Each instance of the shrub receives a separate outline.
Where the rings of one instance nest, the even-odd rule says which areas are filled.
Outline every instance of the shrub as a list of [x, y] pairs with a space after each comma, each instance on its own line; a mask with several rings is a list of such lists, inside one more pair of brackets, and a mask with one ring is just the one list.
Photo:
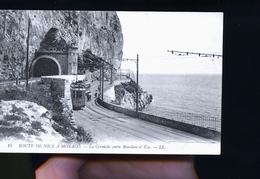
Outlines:
[[70, 137], [71, 137], [71, 134], [72, 130], [71, 132], [70, 128], [58, 125], [58, 124], [53, 123], [52, 126], [55, 130], [67, 139]]
[[75, 132], [76, 132], [80, 135], [86, 135], [86, 132], [82, 126], [78, 126], [77, 128], [73, 128]]
[[30, 104], [28, 107], [29, 109], [33, 107], [34, 106]]
[[24, 114], [22, 115], [26, 115], [23, 111], [25, 110], [22, 108], [15, 107], [17, 106], [14, 104], [12, 104], [12, 108], [11, 112], [13, 113], [17, 113], [19, 115]]
[[92, 139], [90, 134], [86, 132], [82, 126], [80, 126], [77, 128], [75, 128], [70, 125], [58, 125], [60, 124], [53, 123], [52, 127], [59, 133], [64, 137], [65, 137], [66, 140], [70, 142], [74, 141], [79, 142], [90, 142]]
[[22, 123], [24, 123], [30, 120], [27, 118], [22, 117], [17, 115], [7, 115], [3, 117], [5, 118], [4, 119], [8, 121], [22, 121]]
[[32, 129], [30, 129], [26, 132], [30, 135], [33, 135], [38, 136], [39, 134], [39, 132]]
[[78, 126], [77, 128], [73, 128], [76, 133], [77, 133], [77, 137], [76, 138], [78, 142], [90, 142], [92, 139], [90, 134], [86, 132], [82, 126]]
[[6, 120], [0, 120], [0, 125], [6, 126], [10, 126], [11, 124]]
[[55, 112], [52, 119], [57, 123], [53, 123], [52, 126], [54, 129], [55, 130], [59, 133], [64, 137], [67, 139], [65, 140], [71, 141], [73, 138], [73, 131], [71, 129], [72, 127], [70, 122], [68, 118], [67, 119], [64, 115], [56, 113]]
[[31, 86], [30, 90], [27, 95], [25, 100], [33, 102], [39, 105], [43, 106], [48, 109], [51, 109], [52, 107], [52, 101], [50, 93], [50, 85], [39, 82], [35, 82], [37, 83], [32, 83]]
[[53, 120], [54, 121], [58, 124], [64, 127], [72, 127], [69, 119], [65, 117], [65, 116], [61, 114], [55, 113], [52, 118]]
[[47, 133], [46, 132], [42, 127], [42, 124], [38, 121], [32, 121], [31, 125], [32, 129], [33, 129]]
[[17, 86], [10, 85], [6, 85], [8, 86], [1, 87], [0, 92], [0, 99], [5, 100], [21, 100], [25, 99], [25, 98], [27, 95], [27, 91]]
[[21, 127], [17, 127], [17, 126], [9, 128], [11, 127], [8, 127], [0, 126], [0, 131], [1, 131], [0, 135], [2, 135], [2, 137], [10, 137], [8, 136], [16, 137], [20, 137], [18, 138], [24, 137], [21, 135], [21, 131], [22, 132], [25, 130]]
[[8, 121], [22, 121], [22, 117], [15, 115], [6, 115], [5, 117], [4, 115], [4, 119]]

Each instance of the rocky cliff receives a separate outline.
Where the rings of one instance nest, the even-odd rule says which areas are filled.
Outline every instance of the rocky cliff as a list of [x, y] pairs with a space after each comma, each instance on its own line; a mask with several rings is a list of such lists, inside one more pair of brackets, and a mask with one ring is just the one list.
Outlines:
[[145, 106], [150, 104], [151, 103], [153, 98], [152, 95], [145, 91], [139, 86], [137, 86], [136, 82], [132, 80], [129, 81], [120, 83], [119, 85], [115, 85], [115, 90], [114, 88], [115, 94], [115, 100], [112, 102], [114, 103], [121, 106], [122, 107], [134, 110], [136, 109], [136, 91], [138, 91], [138, 110], [141, 111], [145, 108]]
[[56, 33], [58, 39], [62, 39], [69, 46], [77, 46], [79, 57], [83, 51], [89, 50], [93, 54], [113, 64], [115, 68], [119, 68], [121, 63], [123, 42], [123, 36], [120, 22], [116, 12], [108, 11], [105, 12], [101, 11], [29, 11], [7, 10], [0, 10], [0, 80], [6, 79], [23, 78], [25, 77], [25, 72], [27, 45], [27, 38], [29, 38], [29, 65], [31, 64], [35, 53], [40, 47], [43, 40], [50, 29], [57, 29], [59, 33]]

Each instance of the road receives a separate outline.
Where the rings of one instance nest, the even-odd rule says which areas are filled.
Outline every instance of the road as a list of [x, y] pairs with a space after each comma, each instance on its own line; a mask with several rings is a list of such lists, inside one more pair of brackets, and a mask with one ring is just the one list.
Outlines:
[[[132, 117], [106, 109], [96, 103], [95, 99], [92, 94], [92, 100], [86, 103], [86, 107], [85, 107], [80, 110], [74, 110], [74, 116], [76, 125], [80, 125], [84, 127], [91, 135], [93, 140], [93, 144], [103, 145], [108, 144], [118, 144], [122, 145], [139, 144], [144, 144], [152, 146], [170, 146], [171, 150], [174, 146], [174, 153], [187, 154], [216, 154], [220, 153], [220, 142], [208, 139], [185, 132], [168, 127], [146, 121]], [[92, 88], [91, 91], [94, 95], [95, 88]], [[168, 151], [165, 153], [172, 153]]]
[[80, 110], [74, 111], [74, 115], [75, 119], [77, 125], [83, 126], [86, 130], [90, 132], [94, 141], [98, 143], [104, 143], [108, 142], [115, 143], [128, 143], [132, 141], [135, 142], [141, 142], [162, 145], [160, 144], [187, 143], [216, 143], [215, 141], [211, 140], [191, 134], [178, 130], [168, 127], [145, 121], [135, 118], [119, 113], [114, 112], [104, 108], [95, 103], [93, 98], [92, 101], [87, 102], [87, 106]]

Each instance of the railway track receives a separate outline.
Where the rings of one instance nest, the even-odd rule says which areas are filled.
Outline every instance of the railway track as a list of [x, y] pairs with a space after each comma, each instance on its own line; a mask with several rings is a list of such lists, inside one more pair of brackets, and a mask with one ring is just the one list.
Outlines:
[[217, 142], [215, 141], [201, 137], [181, 131], [168, 127], [160, 125], [145, 121], [118, 113], [109, 110], [97, 105], [93, 98], [92, 101], [87, 103], [86, 107], [80, 110], [74, 111], [74, 115], [75, 119], [77, 125], [83, 126], [87, 131], [91, 133], [93, 140], [97, 143], [109, 142], [128, 143], [132, 141], [139, 143], [142, 143], [156, 145], [160, 145], [182, 143], [206, 143], [213, 144]]

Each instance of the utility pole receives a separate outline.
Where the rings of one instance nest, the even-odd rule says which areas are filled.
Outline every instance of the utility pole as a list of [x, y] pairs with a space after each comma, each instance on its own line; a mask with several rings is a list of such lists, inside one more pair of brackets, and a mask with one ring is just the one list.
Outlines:
[[28, 91], [28, 85], [29, 87], [28, 83], [29, 85], [29, 41], [30, 27], [30, 18], [28, 14], [28, 28], [27, 39], [26, 43], [27, 41], [27, 50], [26, 65], [26, 70], [25, 68], [26, 76], [26, 88]]
[[[139, 76], [139, 56], [137, 53], [137, 58], [135, 59], [122, 59], [122, 61], [134, 61], [136, 64], [136, 77], [137, 75], [136, 80], [137, 85], [136, 92], [136, 116], [138, 116], [138, 102], [139, 104], [138, 92], [139, 80], [138, 82], [139, 78], [138, 80]], [[120, 76], [121, 79], [121, 74]], [[121, 73], [121, 71], [119, 72]]]
[[136, 62], [137, 68], [137, 83], [136, 96], [136, 115], [138, 118], [138, 101], [139, 103], [138, 94], [138, 78], [139, 74], [138, 76], [139, 71], [138, 68], [139, 68], [138, 64], [139, 62], [139, 58], [137, 53], [137, 58]]
[[102, 67], [103, 67], [101, 61], [100, 63], [100, 78], [99, 76], [100, 83], [98, 89], [99, 97], [101, 100], [101, 93], [102, 79], [102, 70], [103, 72]]
[[102, 82], [101, 95], [101, 100], [103, 101], [104, 85], [104, 64], [102, 61]]
[[99, 96], [100, 100], [104, 101], [103, 100], [103, 96], [104, 86], [104, 62], [100, 62], [100, 79], [99, 77], [100, 83], [98, 88], [99, 92]]
[[[110, 67], [111, 71], [111, 79], [110, 84], [114, 83], [113, 82], [113, 65], [110, 66], [111, 68]], [[111, 63], [111, 62], [110, 61], [110, 63]]]
[[112, 83], [112, 71], [113, 69], [117, 70], [111, 65], [111, 60], [110, 62], [110, 63], [109, 63], [104, 60], [100, 60], [100, 93], [101, 99], [103, 102], [104, 93], [103, 95], [104, 91], [104, 73], [105, 75], [104, 67], [105, 65], [109, 65], [111, 68], [111, 85]]

